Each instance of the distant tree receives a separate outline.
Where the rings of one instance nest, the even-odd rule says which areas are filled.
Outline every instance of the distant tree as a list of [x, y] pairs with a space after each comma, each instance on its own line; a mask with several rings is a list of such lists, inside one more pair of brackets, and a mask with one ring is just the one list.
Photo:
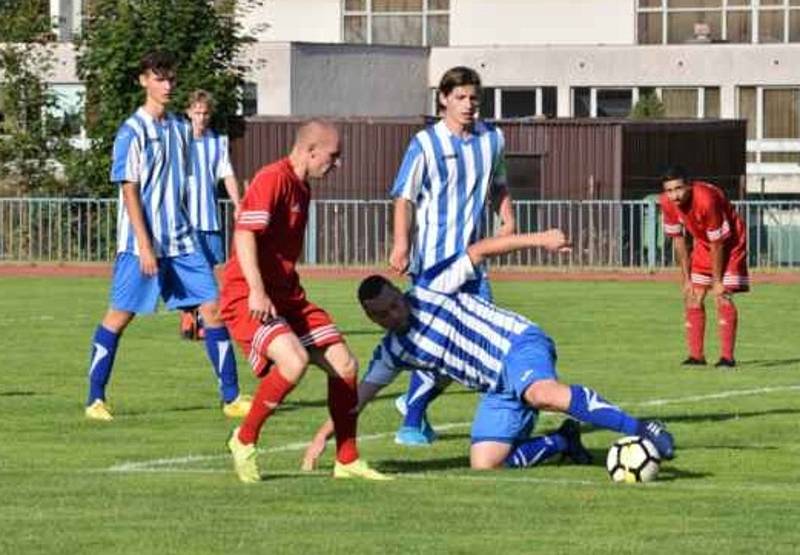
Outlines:
[[51, 22], [48, 16], [49, 8], [47, 0], [1, 0], [0, 5], [0, 97], [0, 179], [12, 190], [21, 194], [44, 194], [55, 193], [64, 188], [64, 182], [59, 177], [64, 159], [69, 157], [70, 147], [68, 141], [70, 130], [56, 113], [56, 97], [46, 84], [47, 75], [53, 68], [54, 59]]
[[159, 49], [171, 52], [178, 62], [178, 83], [170, 109], [176, 113], [183, 110], [188, 93], [193, 89], [202, 88], [211, 92], [216, 99], [215, 127], [224, 129], [230, 117], [236, 113], [240, 101], [244, 69], [238, 62], [241, 49], [250, 39], [242, 35], [240, 27], [233, 15], [237, 6], [235, 0], [89, 0], [85, 5], [86, 17], [82, 36], [79, 40], [78, 75], [86, 83], [86, 126], [91, 145], [81, 161], [73, 165], [71, 179], [82, 189], [97, 195], [106, 195], [114, 190], [108, 179], [113, 140], [118, 127], [144, 100], [137, 78], [138, 61], [148, 50]]
[[629, 117], [633, 119], [657, 119], [665, 117], [665, 106], [654, 92], [649, 92], [640, 96], [638, 101], [631, 111]]

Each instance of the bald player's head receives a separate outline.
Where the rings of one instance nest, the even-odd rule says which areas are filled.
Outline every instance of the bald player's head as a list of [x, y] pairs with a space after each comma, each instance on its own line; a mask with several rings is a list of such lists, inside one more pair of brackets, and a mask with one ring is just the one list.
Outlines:
[[324, 177], [339, 164], [340, 148], [339, 134], [335, 126], [329, 122], [323, 120], [313, 119], [302, 125], [297, 131], [293, 148], [290, 157], [296, 171], [304, 178], [320, 178]]

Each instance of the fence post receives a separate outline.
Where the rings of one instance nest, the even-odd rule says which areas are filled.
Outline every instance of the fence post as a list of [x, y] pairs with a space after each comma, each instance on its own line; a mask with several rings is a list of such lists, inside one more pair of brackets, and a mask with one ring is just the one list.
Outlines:
[[317, 264], [317, 201], [312, 199], [309, 204], [306, 239], [306, 263], [310, 265]]
[[653, 272], [656, 266], [656, 249], [657, 227], [657, 221], [656, 198], [651, 196], [651, 197], [647, 199], [647, 220], [646, 237], [648, 253], [648, 271]]

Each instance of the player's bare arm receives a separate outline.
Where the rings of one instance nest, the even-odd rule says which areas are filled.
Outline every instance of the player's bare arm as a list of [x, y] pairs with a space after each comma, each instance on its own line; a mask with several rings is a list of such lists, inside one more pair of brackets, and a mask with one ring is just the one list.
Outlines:
[[235, 176], [231, 175], [224, 178], [224, 185], [230, 199], [234, 206], [234, 221], [237, 220], [241, 210], [241, 199], [238, 182]]
[[404, 274], [408, 271], [412, 221], [413, 221], [413, 204], [407, 200], [402, 198], [398, 198], [394, 200], [393, 219], [393, 246], [390, 255], [389, 264], [391, 269], [400, 274]]
[[[324, 452], [327, 442], [334, 434], [333, 420], [329, 418], [320, 426], [305, 451], [301, 465], [301, 469], [306, 472], [313, 471], [316, 467], [319, 459]], [[356, 411], [360, 413], [363, 409], [376, 395], [384, 386], [362, 381], [358, 387], [358, 403]]]
[[156, 257], [153, 250], [150, 235], [145, 224], [144, 216], [140, 198], [138, 183], [130, 182], [124, 182], [122, 186], [123, 196], [123, 200], [136, 236], [137, 242], [139, 249], [139, 261], [141, 270], [145, 275], [152, 276], [156, 275], [158, 271], [158, 266]]
[[502, 224], [498, 230], [497, 235], [502, 236], [514, 234], [516, 230], [515, 218], [511, 195], [508, 187], [503, 187], [498, 190], [494, 200], [497, 207], [497, 211], [501, 219]]
[[271, 300], [264, 290], [263, 280], [258, 267], [255, 233], [248, 230], [235, 230], [234, 235], [234, 240], [241, 269], [249, 288], [248, 303], [251, 318], [262, 321], [278, 316], [276, 310]]
[[559, 229], [550, 229], [543, 232], [497, 236], [484, 239], [468, 247], [467, 253], [473, 265], [479, 265], [485, 258], [504, 254], [526, 248], [540, 247], [552, 252], [569, 252], [570, 245], [564, 233]]

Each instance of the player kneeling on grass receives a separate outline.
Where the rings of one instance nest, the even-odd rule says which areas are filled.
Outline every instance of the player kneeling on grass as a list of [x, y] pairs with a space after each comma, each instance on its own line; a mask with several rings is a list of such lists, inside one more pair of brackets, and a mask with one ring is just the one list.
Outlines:
[[236, 428], [226, 444], [233, 456], [235, 470], [242, 482], [256, 482], [261, 479], [256, 460], [256, 444], [263, 425], [303, 376], [309, 363], [314, 363], [328, 373], [328, 405], [335, 427], [337, 442], [337, 461], [334, 467], [334, 478], [390, 479], [369, 467], [359, 456], [356, 441], [357, 415], [357, 362], [327, 312], [307, 299], [296, 270], [296, 262], [302, 250], [311, 195], [309, 180], [322, 178], [339, 165], [340, 143], [338, 131], [330, 122], [312, 120], [300, 127], [290, 155], [259, 170], [244, 197], [234, 230], [234, 249], [224, 271], [221, 304], [222, 317], [247, 356], [255, 373], [261, 380], [251, 407], [240, 428]]
[[[470, 460], [473, 469], [533, 466], [561, 452], [577, 464], [590, 464], [591, 456], [581, 443], [578, 424], [569, 418], [555, 433], [529, 438], [540, 410], [562, 412], [577, 420], [628, 435], [645, 436], [653, 442], [663, 457], [669, 459], [674, 456], [673, 437], [659, 421], [639, 421], [607, 401], [591, 389], [581, 385], [565, 385], [558, 381], [555, 367], [556, 355], [554, 343], [539, 327], [516, 313], [502, 309], [476, 295], [458, 291], [465, 281], [474, 278], [475, 268], [487, 257], [530, 247], [542, 247], [553, 252], [569, 249], [561, 230], [549, 230], [544, 232], [487, 238], [468, 247], [466, 254], [454, 256], [433, 267], [405, 294], [382, 276], [370, 276], [361, 283], [358, 294], [362, 306], [368, 317], [387, 331], [374, 353], [370, 366], [359, 387], [359, 409], [365, 405], [402, 370], [425, 368], [444, 374], [470, 388], [484, 392], [472, 424]], [[303, 464], [305, 469], [313, 468], [331, 428], [327, 422], [318, 432], [308, 449]]]

